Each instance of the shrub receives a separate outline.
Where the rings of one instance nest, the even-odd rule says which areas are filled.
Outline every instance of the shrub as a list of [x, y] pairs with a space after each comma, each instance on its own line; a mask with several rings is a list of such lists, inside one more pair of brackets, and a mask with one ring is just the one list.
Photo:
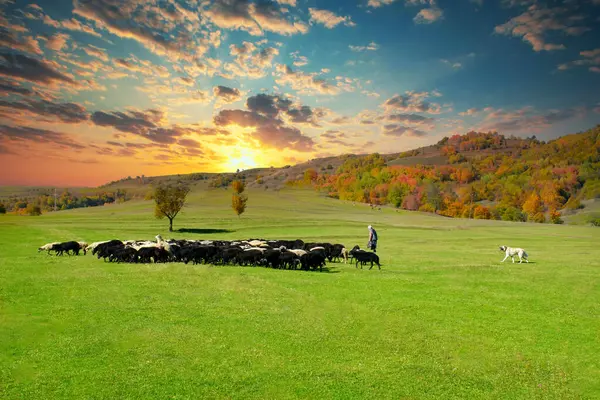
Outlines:
[[473, 215], [475, 219], [491, 219], [492, 215], [490, 209], [484, 206], [479, 205], [477, 206], [476, 206], [474, 210]]
[[435, 213], [435, 211], [436, 211], [434, 206], [428, 203], [424, 204], [419, 207], [419, 211], [426, 212]]
[[26, 208], [26, 212], [31, 216], [38, 216], [42, 214], [41, 208], [39, 205], [29, 204], [28, 204]]
[[529, 215], [529, 220], [533, 222], [540, 223], [544, 223], [546, 220], [545, 216], [543, 212], [539, 212], [530, 217]]
[[501, 219], [505, 221], [508, 221], [521, 222], [525, 221], [525, 216], [520, 210], [515, 207], [511, 206], [508, 206], [501, 214]]
[[563, 224], [564, 222], [561, 218], [561, 213], [554, 209], [550, 211], [550, 222], [554, 224]]

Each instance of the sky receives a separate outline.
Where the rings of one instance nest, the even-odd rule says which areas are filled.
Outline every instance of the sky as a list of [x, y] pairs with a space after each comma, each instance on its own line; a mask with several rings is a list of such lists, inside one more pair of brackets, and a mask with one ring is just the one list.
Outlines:
[[0, 0], [0, 185], [46, 185], [95, 186], [128, 176], [148, 176], [202, 172], [228, 172], [256, 167], [277, 167], [332, 155], [400, 152], [436, 143], [444, 137], [476, 130], [548, 140], [589, 129], [600, 123], [600, 0], [354, 0], [323, 1], [301, 0], [130, 0], [40, 0], [36, 1]]

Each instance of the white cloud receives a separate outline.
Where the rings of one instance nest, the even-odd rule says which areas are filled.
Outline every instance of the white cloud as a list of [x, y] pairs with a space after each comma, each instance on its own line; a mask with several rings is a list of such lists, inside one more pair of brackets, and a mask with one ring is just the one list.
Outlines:
[[522, 40], [529, 43], [535, 52], [544, 51], [552, 51], [565, 49], [564, 44], [552, 43], [548, 43], [545, 37], [548, 32], [559, 32], [567, 35], [574, 36], [580, 35], [590, 29], [580, 24], [584, 17], [580, 15], [573, 15], [570, 8], [564, 7], [547, 8], [533, 3], [525, 12], [511, 19], [507, 23], [495, 27], [495, 33], [505, 35], [511, 35], [517, 37], [522, 37]]
[[339, 16], [329, 10], [325, 10], [313, 8], [309, 8], [309, 12], [311, 17], [311, 21], [322, 24], [326, 27], [331, 29], [342, 23], [347, 26], [352, 27], [356, 26], [349, 16]]
[[370, 42], [368, 45], [364, 46], [359, 46], [349, 45], [350, 50], [355, 51], [353, 52], [373, 51], [379, 49], [379, 45], [378, 44], [374, 42]]
[[439, 8], [433, 7], [431, 8], [427, 8], [420, 10], [418, 14], [413, 18], [413, 21], [418, 24], [430, 24], [443, 18], [443, 11]]

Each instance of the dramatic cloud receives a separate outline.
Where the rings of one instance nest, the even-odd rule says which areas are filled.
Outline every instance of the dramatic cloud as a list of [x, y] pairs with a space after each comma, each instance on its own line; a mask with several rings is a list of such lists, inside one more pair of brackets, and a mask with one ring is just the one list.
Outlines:
[[287, 111], [292, 103], [291, 101], [280, 96], [263, 94], [258, 94], [247, 99], [246, 105], [248, 109], [254, 112], [271, 117], [275, 117], [282, 111]]
[[578, 36], [590, 29], [581, 25], [581, 22], [586, 16], [571, 14], [571, 10], [567, 7], [561, 7], [547, 8], [541, 5], [533, 4], [525, 12], [518, 16], [511, 19], [504, 24], [495, 27], [496, 34], [509, 35], [517, 37], [522, 37], [522, 40], [531, 44], [534, 51], [549, 51], [566, 49], [563, 44], [547, 43], [545, 36], [550, 32], [556, 32], [571, 36]]
[[113, 127], [122, 132], [131, 133], [139, 135], [144, 135], [152, 128], [157, 128], [159, 123], [163, 120], [164, 115], [162, 111], [152, 109], [145, 112], [138, 111], [118, 112], [106, 113], [108, 112], [98, 111], [93, 113], [91, 119], [96, 125]]
[[[0, 100], [0, 115], [6, 118], [24, 117], [29, 117], [39, 119], [43, 121], [52, 121], [59, 120], [68, 123], [76, 123], [84, 121], [88, 119], [87, 110], [81, 105], [73, 103], [57, 103], [44, 100], [38, 100], [28, 99], [26, 100], [10, 102]], [[42, 117], [41, 119], [36, 117]]]
[[49, 61], [42, 61], [24, 55], [7, 53], [0, 53], [0, 76], [12, 77], [38, 83], [50, 84], [67, 83], [74, 85], [78, 85], [72, 78], [57, 70], [57, 65]]
[[484, 121], [479, 129], [486, 131], [497, 131], [501, 133], [514, 133], [528, 131], [538, 131], [541, 129], [549, 127], [553, 124], [569, 120], [584, 115], [585, 110], [574, 108], [559, 110], [551, 110], [544, 113], [538, 113], [531, 107], [527, 107], [522, 109], [514, 111], [506, 111], [501, 109], [495, 110], [490, 108], [486, 109], [489, 112]]
[[[282, 149], [286, 148], [302, 152], [313, 151], [314, 143], [311, 137], [303, 135], [301, 131], [294, 127], [286, 125], [280, 117], [280, 113], [289, 113], [290, 101], [279, 96], [262, 94], [247, 98], [247, 108], [251, 111], [239, 110], [221, 110], [214, 118], [215, 125], [220, 126], [237, 125], [244, 128], [254, 128], [254, 130], [250, 135], [253, 139], [257, 140], [265, 146]], [[303, 116], [302, 111], [298, 112], [292, 111], [292, 120], [296, 117], [302, 120]]]
[[345, 17], [339, 16], [332, 12], [327, 10], [323, 10], [314, 8], [309, 8], [309, 12], [311, 17], [311, 21], [322, 24], [327, 28], [331, 29], [338, 25], [342, 23], [347, 26], [352, 27], [357, 25], [352, 21], [350, 17], [346, 16]]
[[355, 145], [343, 139], [347, 139], [348, 137], [347, 135], [339, 131], [335, 130], [329, 130], [324, 133], [320, 135], [320, 138], [330, 145], [335, 145], [347, 147], [351, 147]]
[[406, 113], [423, 112], [431, 114], [437, 114], [441, 113], [441, 105], [434, 103], [426, 102], [425, 99], [430, 96], [428, 92], [415, 92], [409, 91], [402, 95], [395, 95], [384, 102], [382, 106], [389, 112], [402, 112]]
[[430, 126], [434, 124], [434, 119], [415, 114], [393, 114], [391, 115], [387, 115], [386, 118], [389, 121], [406, 124], [423, 125], [428, 125]]
[[42, 52], [36, 39], [35, 39], [30, 36], [24, 36], [20, 38], [16, 35], [14, 31], [10, 31], [5, 27], [0, 27], [0, 48], [6, 48], [34, 54], [41, 55]]
[[204, 54], [210, 41], [205, 37], [197, 38], [186, 30], [174, 30], [175, 23], [186, 21], [189, 16], [182, 7], [176, 7], [168, 13], [151, 5], [138, 2], [123, 2], [119, 0], [75, 0], [73, 13], [94, 22], [98, 26], [121, 38], [134, 39], [156, 55], [168, 57], [173, 60], [185, 60], [191, 62], [197, 56]]
[[308, 26], [304, 23], [300, 21], [288, 18], [280, 7], [275, 3], [267, 1], [256, 3], [252, 3], [246, 0], [218, 0], [213, 2], [204, 14], [210, 21], [221, 28], [245, 30], [252, 35], [256, 36], [263, 35], [264, 31], [269, 31], [284, 35], [302, 34], [308, 32]]
[[294, 123], [300, 123], [309, 124], [316, 127], [319, 125], [316, 119], [324, 115], [318, 110], [314, 111], [311, 107], [303, 105], [298, 107], [293, 107], [286, 111], [286, 115], [288, 116], [290, 121]]
[[44, 14], [43, 9], [36, 4], [29, 4], [27, 7], [27, 11], [23, 15], [27, 18], [41, 21], [47, 25], [57, 29], [62, 29], [87, 33], [96, 37], [101, 37], [101, 34], [97, 32], [91, 27], [74, 18], [68, 20], [58, 21], [53, 19], [49, 16]]
[[219, 98], [221, 103], [233, 103], [241, 98], [241, 94], [239, 90], [235, 88], [231, 88], [224, 86], [220, 86], [213, 87], [213, 93], [215, 97]]
[[64, 148], [79, 149], [84, 149], [86, 146], [75, 141], [65, 134], [49, 130], [20, 126], [14, 126], [0, 125], [0, 139], [18, 142], [29, 142], [37, 144], [53, 144]]
[[64, 49], [70, 37], [68, 34], [61, 33], [57, 33], [48, 38], [46, 42], [46, 47], [51, 50], [56, 51], [60, 51]]
[[170, 75], [169, 70], [165, 67], [161, 65], [155, 65], [151, 62], [146, 60], [140, 60], [133, 56], [126, 59], [118, 58], [113, 60], [115, 67], [122, 69], [127, 70], [134, 73], [140, 73], [146, 76], [155, 77], [168, 78]]
[[426, 135], [426, 132], [416, 129], [396, 124], [389, 124], [385, 125], [382, 133], [386, 136], [396, 137], [405, 136], [418, 137], [422, 137]]
[[105, 62], [109, 62], [109, 57], [105, 49], [100, 48], [93, 45], [87, 45], [89, 46], [83, 48], [83, 51], [88, 55], [99, 59]]
[[355, 51], [353, 52], [373, 51], [374, 51], [380, 48], [378, 44], [374, 42], [370, 42], [368, 45], [364, 46], [357, 46], [349, 45], [350, 50]]
[[21, 86], [17, 83], [12, 81], [0, 78], [0, 93], [7, 95], [11, 93], [22, 95], [30, 95], [34, 92], [27, 88]]

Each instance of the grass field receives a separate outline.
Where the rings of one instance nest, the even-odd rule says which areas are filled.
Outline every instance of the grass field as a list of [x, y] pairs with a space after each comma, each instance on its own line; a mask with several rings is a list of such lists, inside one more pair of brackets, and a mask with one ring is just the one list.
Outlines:
[[[153, 219], [152, 203], [143, 201], [47, 214], [40, 217], [0, 217], [0, 399], [140, 399], [145, 398], [334, 399], [541, 399], [600, 398], [600, 232], [598, 228], [452, 219], [388, 209], [378, 211], [321, 197], [309, 191], [250, 192], [247, 212], [238, 219], [230, 208], [229, 191], [194, 191], [184, 212], [175, 219], [174, 229], [184, 228], [196, 233], [167, 232], [168, 221]], [[173, 264], [134, 265], [105, 263], [92, 256], [56, 257], [37, 253], [37, 247], [47, 242], [64, 240], [151, 239], [158, 233], [167, 238], [289, 238], [366, 245], [368, 223], [377, 228], [382, 270], [363, 270], [335, 262], [323, 273], [244, 267], [220, 267]], [[498, 245], [522, 246], [530, 253], [531, 264], [502, 263]]]

